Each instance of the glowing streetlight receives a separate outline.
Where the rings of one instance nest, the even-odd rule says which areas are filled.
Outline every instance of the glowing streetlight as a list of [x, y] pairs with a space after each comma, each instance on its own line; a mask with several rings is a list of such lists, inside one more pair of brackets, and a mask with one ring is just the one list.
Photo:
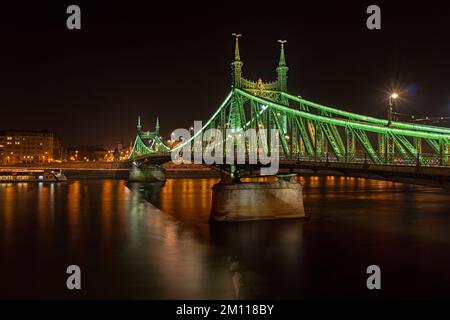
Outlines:
[[400, 96], [398, 94], [394, 92], [389, 97], [389, 105], [387, 109], [388, 115], [388, 126], [391, 125], [392, 121], [393, 108], [395, 100]]

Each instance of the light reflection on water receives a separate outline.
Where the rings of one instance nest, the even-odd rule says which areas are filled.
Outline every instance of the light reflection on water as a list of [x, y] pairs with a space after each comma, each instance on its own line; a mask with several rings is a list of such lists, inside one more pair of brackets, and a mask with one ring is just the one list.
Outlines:
[[[243, 298], [273, 298], [374, 297], [364, 287], [366, 266], [377, 263], [382, 267], [384, 288], [376, 297], [392, 298], [425, 297], [448, 297], [450, 291], [449, 256], [443, 253], [450, 249], [448, 205], [450, 198], [446, 190], [357, 178], [331, 177], [298, 177], [304, 188], [305, 209], [312, 219], [215, 224], [208, 224], [213, 186], [218, 179], [169, 179], [165, 183], [147, 184], [132, 184], [117, 180], [83, 180], [64, 183], [16, 184], [0, 184], [0, 271], [7, 281], [0, 281], [0, 297], [43, 298], [176, 298], [193, 299], [236, 298], [236, 291]], [[78, 263], [83, 271], [83, 290], [79, 293], [69, 293], [65, 288], [65, 266]]]

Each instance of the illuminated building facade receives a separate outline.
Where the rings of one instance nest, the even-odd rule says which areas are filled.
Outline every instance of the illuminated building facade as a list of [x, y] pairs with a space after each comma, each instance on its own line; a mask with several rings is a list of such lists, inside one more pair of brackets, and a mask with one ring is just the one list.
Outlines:
[[63, 156], [63, 148], [60, 140], [54, 132], [44, 130], [40, 131], [16, 130], [9, 130], [7, 131], [0, 131], [0, 164], [5, 165], [23, 163], [46, 163], [56, 161], [61, 161]]

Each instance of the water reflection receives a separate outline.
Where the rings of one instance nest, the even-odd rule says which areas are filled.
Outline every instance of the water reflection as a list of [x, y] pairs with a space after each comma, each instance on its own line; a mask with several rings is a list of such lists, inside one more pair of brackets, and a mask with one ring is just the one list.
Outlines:
[[14, 208], [15, 194], [13, 185], [8, 183], [9, 184], [0, 184], [1, 191], [2, 195], [3, 208], [1, 216], [2, 226], [2, 232], [0, 232], [0, 236], [4, 239], [2, 239], [5, 244], [6, 245], [10, 243], [13, 231], [14, 225], [14, 214], [13, 216]]
[[80, 221], [81, 204], [81, 200], [80, 189], [81, 183], [78, 181], [74, 181], [69, 184], [68, 188], [67, 211], [69, 223], [71, 225], [72, 229], [76, 229]]
[[113, 219], [112, 215], [113, 199], [113, 181], [109, 180], [103, 181], [102, 190], [101, 202], [102, 228], [103, 241], [107, 241], [112, 235], [112, 227]]
[[[303, 229], [305, 220], [297, 219], [290, 221], [253, 221], [242, 223], [212, 223], [210, 229], [212, 242], [227, 256], [230, 263], [230, 271], [232, 271], [232, 280], [236, 296], [240, 298], [274, 298], [285, 295], [287, 291], [279, 287], [286, 285], [285, 281], [291, 277], [298, 278], [301, 271], [303, 248]], [[294, 287], [288, 291], [297, 291]]]
[[143, 184], [114, 180], [95, 180], [71, 181], [61, 184], [0, 184], [0, 254], [2, 258], [0, 273], [7, 275], [0, 285], [0, 297], [57, 298], [72, 298], [60, 281], [66, 265], [77, 263], [86, 275], [83, 292], [76, 298], [135, 298], [208, 299], [360, 297], [368, 296], [360, 279], [367, 265], [377, 263], [387, 270], [383, 280], [390, 284], [383, 291], [383, 297], [446, 297], [450, 286], [447, 267], [450, 263], [450, 257], [442, 253], [450, 249], [448, 205], [449, 191], [382, 181], [344, 177], [297, 177], [304, 188], [305, 208], [312, 219], [209, 224], [211, 189], [218, 179], [170, 179], [160, 184]]
[[209, 214], [212, 196], [212, 186], [217, 183], [220, 179], [181, 179], [177, 180], [173, 179], [169, 179], [166, 183], [160, 194], [160, 207], [164, 212], [168, 212], [183, 221], [207, 221], [209, 218]]
[[40, 230], [39, 236], [41, 239], [41, 241], [49, 241], [51, 237], [50, 231], [51, 225], [50, 226], [53, 213], [52, 209], [54, 206], [51, 202], [51, 187], [54, 194], [54, 184], [46, 185], [43, 183], [38, 183], [38, 217], [39, 221], [38, 224], [40, 225], [39, 232]]
[[[326, 177], [310, 176], [297, 178], [304, 188], [305, 209], [312, 217], [311, 223], [301, 220], [257, 222], [249, 222], [237, 224], [208, 224], [211, 196], [211, 187], [219, 180], [168, 180], [160, 193], [160, 209], [184, 223], [194, 223], [193, 227], [202, 240], [212, 244], [223, 253], [222, 260], [230, 270], [234, 292], [237, 297], [270, 298], [295, 298], [313, 296], [339, 296], [339, 286], [332, 289], [327, 288], [327, 280], [345, 287], [355, 296], [367, 294], [357, 286], [359, 270], [374, 257], [389, 264], [398, 259], [390, 253], [396, 251], [404, 255], [401, 265], [410, 267], [416, 262], [417, 246], [415, 241], [411, 246], [411, 238], [422, 245], [438, 238], [442, 245], [449, 245], [450, 238], [444, 235], [446, 229], [441, 225], [434, 225], [426, 235], [423, 226], [430, 226], [425, 217], [438, 212], [445, 212], [450, 193], [446, 190], [415, 186], [392, 182], [349, 177]], [[440, 258], [420, 248], [420, 253], [429, 257], [429, 263]], [[397, 282], [407, 289], [407, 279], [398, 278]], [[367, 244], [378, 249], [366, 253], [364, 249]], [[396, 289], [398, 294], [412, 294], [405, 289]], [[344, 279], [353, 281], [354, 286], [347, 286]], [[429, 295], [431, 292], [419, 292], [415, 295]], [[260, 178], [256, 181], [267, 181], [273, 178]], [[355, 262], [353, 269], [348, 266], [351, 261]], [[449, 224], [449, 217], [445, 217], [445, 225]], [[239, 287], [245, 287], [244, 294]], [[329, 276], [322, 279], [323, 273]], [[345, 275], [341, 280], [340, 273]], [[210, 232], [205, 234], [205, 228]], [[226, 263], [223, 256], [227, 257]]]

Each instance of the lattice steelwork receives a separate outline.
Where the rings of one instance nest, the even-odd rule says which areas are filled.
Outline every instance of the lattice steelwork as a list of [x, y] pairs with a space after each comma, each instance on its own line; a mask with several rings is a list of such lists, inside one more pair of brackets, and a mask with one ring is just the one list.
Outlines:
[[129, 159], [134, 159], [153, 154], [158, 153], [166, 153], [170, 152], [170, 148], [165, 144], [159, 135], [159, 131], [160, 127], [159, 123], [159, 119], [157, 118], [155, 129], [154, 131], [143, 131], [142, 129], [140, 117], [138, 117], [137, 134], [132, 150], [130, 154]]
[[[236, 132], [243, 132], [251, 127], [257, 131], [264, 129], [279, 129], [280, 145], [280, 156], [284, 159], [293, 159], [317, 161], [358, 162], [381, 164], [416, 165], [427, 166], [450, 166], [450, 128], [432, 126], [385, 120], [349, 112], [315, 103], [287, 93], [287, 67], [284, 49], [285, 41], [281, 41], [280, 57], [277, 72], [277, 80], [270, 82], [246, 80], [242, 74], [243, 63], [241, 59], [239, 49], [239, 35], [236, 35], [235, 60], [231, 63], [233, 88], [213, 115], [196, 135], [199, 135], [211, 128], [221, 129], [225, 140], [216, 142], [226, 149], [226, 144], [235, 142], [226, 135], [226, 129], [231, 129]], [[131, 158], [147, 153], [170, 151], [162, 142], [156, 149], [154, 142], [150, 148], [142, 142], [143, 132], [138, 134]], [[177, 150], [193, 142], [194, 137], [176, 146]], [[267, 136], [263, 147], [270, 151], [270, 140]], [[159, 132], [154, 137], [157, 142]]]

